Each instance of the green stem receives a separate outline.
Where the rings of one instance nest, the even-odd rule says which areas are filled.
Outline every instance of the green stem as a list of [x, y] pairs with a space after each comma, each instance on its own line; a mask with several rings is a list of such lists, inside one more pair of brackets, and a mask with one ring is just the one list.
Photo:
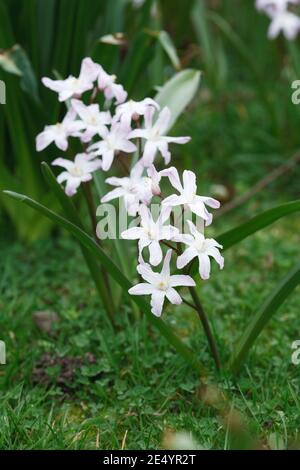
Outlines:
[[196, 310], [199, 316], [201, 322], [209, 344], [214, 361], [217, 369], [220, 370], [221, 368], [221, 363], [216, 342], [213, 335], [206, 315], [204, 311], [196, 291], [195, 287], [190, 287], [189, 289], [194, 302]]
[[[113, 326], [115, 326], [114, 319], [114, 313], [115, 311], [113, 299], [110, 283], [106, 271], [101, 267], [101, 272], [103, 279], [103, 288], [101, 288], [101, 297], [108, 314]], [[93, 232], [96, 243], [100, 245], [100, 241], [97, 237], [96, 232], [97, 225], [96, 212], [90, 182], [83, 184], [84, 194], [88, 208], [93, 230]]]

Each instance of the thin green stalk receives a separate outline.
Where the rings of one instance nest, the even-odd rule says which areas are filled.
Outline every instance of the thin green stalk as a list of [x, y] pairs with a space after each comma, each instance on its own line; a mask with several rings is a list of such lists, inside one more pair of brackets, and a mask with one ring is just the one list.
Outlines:
[[[102, 299], [104, 303], [107, 310], [109, 316], [113, 324], [114, 322], [113, 320], [115, 311], [113, 297], [110, 284], [107, 273], [102, 267], [101, 272], [103, 277], [104, 285], [104, 289], [102, 289]], [[96, 213], [96, 209], [94, 203], [90, 182], [83, 185], [84, 190], [84, 194], [87, 204], [92, 225], [92, 228], [95, 240], [97, 244], [100, 244], [100, 240], [97, 237], [96, 232], [97, 224]]]
[[194, 302], [198, 314], [208, 341], [215, 364], [217, 369], [220, 370], [221, 368], [221, 363], [216, 342], [213, 335], [206, 315], [200, 301], [195, 288], [191, 286], [189, 289]]

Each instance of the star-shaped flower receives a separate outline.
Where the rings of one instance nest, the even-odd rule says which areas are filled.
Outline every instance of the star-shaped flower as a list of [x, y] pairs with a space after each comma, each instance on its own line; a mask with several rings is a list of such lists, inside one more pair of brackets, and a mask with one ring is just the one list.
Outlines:
[[137, 149], [136, 145], [130, 141], [128, 136], [129, 132], [127, 126], [120, 123], [114, 123], [111, 128], [109, 132], [106, 128], [106, 130], [100, 133], [103, 140], [96, 143], [92, 145], [88, 148], [88, 151], [93, 153], [96, 156], [102, 156], [102, 160], [103, 164], [102, 167], [103, 171], [108, 171], [112, 164], [116, 153], [120, 151], [127, 153], [134, 153]]
[[70, 136], [74, 136], [78, 137], [80, 131], [84, 128], [84, 124], [80, 121], [75, 121], [76, 113], [72, 108], [66, 115], [63, 121], [54, 125], [49, 125], [45, 127], [44, 131], [39, 134], [36, 139], [36, 147], [37, 151], [42, 151], [52, 143], [54, 142], [59, 149], [63, 151], [66, 151], [68, 147], [68, 139]]
[[110, 112], [100, 112], [100, 108], [98, 104], [92, 104], [87, 106], [81, 101], [73, 99], [72, 102], [72, 106], [75, 111], [83, 124], [84, 133], [81, 136], [81, 140], [84, 142], [88, 142], [96, 135], [100, 135], [107, 132], [108, 130], [106, 126], [110, 124], [112, 119]]
[[144, 248], [148, 246], [150, 255], [150, 265], [156, 266], [161, 263], [163, 254], [160, 244], [160, 240], [171, 240], [179, 233], [178, 229], [170, 225], [164, 225], [170, 216], [171, 209], [166, 207], [162, 208], [160, 215], [155, 222], [150, 211], [145, 205], [140, 205], [140, 214], [141, 218], [140, 227], [134, 227], [124, 231], [121, 235], [122, 239], [133, 240], [139, 240], [139, 251], [141, 257]]
[[122, 197], [124, 201], [125, 208], [130, 216], [135, 216], [138, 212], [141, 203], [148, 204], [150, 203], [153, 195], [151, 184], [149, 184], [149, 178], [143, 176], [144, 168], [142, 164], [139, 161], [132, 169], [129, 177], [125, 177], [121, 178], [113, 177], [106, 179], [106, 183], [117, 187], [105, 195], [101, 200], [102, 204], [108, 202], [114, 199]]
[[[184, 268], [188, 263], [196, 257], [199, 259], [199, 272], [202, 279], [207, 280], [210, 276], [210, 257], [213, 257], [219, 265], [220, 269], [223, 269], [224, 265], [224, 259], [221, 255], [219, 249], [223, 249], [222, 245], [218, 244], [216, 240], [204, 237], [204, 235], [198, 231], [195, 225], [190, 221], [188, 221], [191, 235], [183, 235], [180, 241], [189, 246], [184, 252], [184, 253], [177, 258], [177, 268], [180, 269]], [[179, 237], [177, 237], [179, 242]]]
[[168, 146], [171, 143], [184, 144], [190, 141], [190, 137], [175, 137], [165, 136], [164, 133], [166, 132], [171, 115], [170, 110], [166, 107], [161, 111], [158, 118], [153, 125], [153, 117], [155, 109], [152, 105], [146, 108], [145, 117], [145, 129], [135, 129], [130, 133], [129, 138], [142, 138], [146, 140], [142, 161], [147, 168], [153, 164], [157, 151], [159, 151], [163, 157], [167, 165], [170, 161], [171, 157]]
[[196, 176], [194, 172], [187, 170], [183, 171], [183, 185], [181, 182], [176, 167], [171, 167], [160, 172], [161, 176], [167, 176], [169, 179], [172, 186], [181, 194], [177, 195], [172, 195], [163, 200], [163, 205], [168, 205], [172, 207], [180, 205], [184, 205], [193, 213], [194, 213], [206, 221], [206, 225], [210, 224], [212, 220], [212, 216], [206, 208], [206, 205], [217, 210], [220, 206], [219, 201], [210, 197], [197, 196]]
[[147, 98], [139, 102], [132, 100], [130, 100], [122, 104], [117, 107], [116, 112], [114, 119], [117, 121], [121, 120], [123, 122], [128, 125], [130, 125], [132, 120], [138, 120], [140, 116], [144, 116], [146, 112], [148, 107], [151, 106], [158, 110], [159, 106], [152, 98]]
[[94, 63], [91, 58], [85, 58], [82, 62], [80, 73], [79, 77], [70, 76], [64, 80], [53, 80], [49, 78], [45, 77], [42, 80], [43, 84], [50, 89], [58, 93], [59, 95], [59, 101], [63, 102], [73, 97], [79, 97], [86, 91], [93, 89], [95, 80], [96, 80], [99, 74], [100, 69], [99, 65]]
[[65, 190], [66, 194], [71, 197], [76, 193], [78, 188], [82, 182], [87, 182], [92, 180], [92, 173], [100, 168], [101, 168], [101, 161], [98, 159], [90, 160], [88, 154], [77, 154], [75, 158], [74, 162], [63, 158], [58, 158], [52, 162], [52, 165], [60, 166], [66, 169], [66, 171], [63, 171], [57, 178], [58, 183], [62, 183], [66, 181], [66, 185]]
[[103, 94], [107, 100], [116, 99], [117, 104], [123, 103], [127, 97], [127, 93], [124, 89], [122, 85], [115, 83], [117, 77], [114, 75], [110, 75], [99, 65], [98, 88], [105, 93]]
[[182, 303], [182, 299], [174, 287], [185, 286], [195, 286], [195, 282], [190, 276], [184, 275], [170, 275], [170, 262], [172, 253], [169, 249], [165, 257], [163, 267], [161, 273], [154, 272], [148, 264], [140, 264], [137, 269], [139, 273], [146, 282], [147, 283], [141, 283], [128, 290], [131, 295], [151, 295], [151, 311], [155, 316], [160, 317], [162, 313], [163, 305], [166, 297], [172, 304], [178, 305]]

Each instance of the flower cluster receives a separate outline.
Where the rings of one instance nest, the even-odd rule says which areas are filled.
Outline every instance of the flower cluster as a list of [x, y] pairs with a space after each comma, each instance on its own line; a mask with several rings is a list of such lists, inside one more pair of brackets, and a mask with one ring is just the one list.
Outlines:
[[[109, 171], [115, 159], [124, 154], [130, 164], [128, 155], [133, 154], [133, 163], [129, 172], [123, 177], [108, 177], [105, 182], [114, 188], [101, 198], [102, 204], [122, 197], [128, 216], [138, 216], [138, 225], [125, 230], [121, 235], [124, 240], [137, 240], [139, 253], [137, 272], [146, 281], [131, 288], [129, 292], [133, 295], [151, 295], [151, 304], [153, 315], [161, 316], [165, 297], [173, 304], [180, 304], [182, 300], [175, 287], [187, 286], [191, 287], [196, 284], [188, 273], [171, 275], [170, 268], [172, 250], [177, 254], [176, 265], [178, 270], [184, 269], [195, 257], [199, 262], [199, 272], [202, 279], [208, 279], [210, 275], [210, 258], [214, 258], [222, 270], [225, 262], [219, 251], [222, 247], [213, 239], [205, 238], [204, 227], [212, 223], [213, 215], [209, 212], [209, 208], [218, 209], [221, 204], [213, 198], [197, 195], [196, 175], [191, 171], [185, 170], [181, 179], [176, 168], [171, 166], [159, 171], [154, 167], [159, 154], [167, 167], [171, 160], [170, 144], [184, 144], [190, 141], [190, 137], [171, 137], [166, 135], [171, 117], [170, 110], [166, 107], [161, 109], [153, 99], [147, 98], [139, 102], [127, 99], [127, 94], [122, 85], [118, 84], [114, 75], [108, 75], [101, 66], [87, 57], [82, 63], [79, 78], [71, 76], [64, 80], [42, 79], [44, 85], [57, 93], [59, 101], [65, 102], [68, 110], [62, 122], [48, 126], [36, 138], [37, 151], [41, 151], [53, 143], [62, 151], [68, 150], [70, 138], [78, 138], [83, 150], [74, 159], [56, 158], [52, 163], [65, 169], [57, 178], [60, 184], [65, 182], [65, 192], [70, 197], [75, 195], [81, 184], [93, 180], [93, 172], [100, 171], [105, 172]], [[176, 226], [172, 212], [176, 206], [181, 212], [188, 212], [189, 234], [182, 233]], [[162, 177], [176, 192], [166, 197], [162, 194], [161, 187]], [[155, 197], [159, 202], [157, 217], [153, 217], [150, 206]], [[201, 220], [201, 230], [197, 228], [192, 219], [193, 214]], [[162, 262], [163, 266], [160, 273], [152, 271]], [[149, 263], [144, 260], [146, 248], [149, 255]], [[170, 249], [164, 254], [163, 249], [166, 245]]]
[[272, 39], [276, 38], [282, 30], [283, 35], [289, 40], [294, 40], [298, 34], [300, 30], [300, 17], [288, 10], [289, 4], [299, 4], [300, 0], [256, 0], [256, 8], [260, 11], [264, 12], [270, 17], [271, 21], [268, 33], [268, 37]]

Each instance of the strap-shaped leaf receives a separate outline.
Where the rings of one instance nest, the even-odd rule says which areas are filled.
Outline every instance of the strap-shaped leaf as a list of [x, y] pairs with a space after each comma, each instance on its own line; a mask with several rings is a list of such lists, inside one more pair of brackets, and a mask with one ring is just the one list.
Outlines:
[[123, 274], [114, 263], [96, 243], [93, 239], [80, 228], [36, 201], [24, 195], [8, 191], [3, 191], [9, 196], [33, 208], [65, 229], [74, 236], [77, 240], [94, 254], [110, 276], [121, 286], [126, 296], [135, 302], [146, 315], [153, 326], [157, 328], [166, 339], [187, 362], [199, 373], [203, 371], [202, 367], [195, 355], [173, 332], [169, 326], [160, 319], [155, 317], [151, 312], [148, 303], [142, 298], [138, 296], [130, 296], [128, 290], [132, 286], [130, 282]]
[[290, 214], [300, 211], [300, 199], [292, 202], [281, 205], [266, 211], [256, 216], [248, 221], [233, 229], [223, 234], [217, 238], [219, 243], [223, 245], [224, 250], [228, 249], [246, 238], [260, 230], [261, 230], [277, 221], [278, 220]]
[[175, 75], [161, 88], [155, 99], [161, 107], [168, 106], [171, 112], [171, 119], [167, 130], [171, 129], [177, 119], [184, 110], [190, 103], [195, 96], [198, 90], [200, 84], [201, 72], [197, 70], [187, 69], [180, 72]]
[[[86, 262], [91, 275], [94, 281], [98, 292], [101, 298], [107, 312], [113, 324], [114, 322], [113, 318], [114, 316], [114, 302], [110, 295], [110, 290], [104, 281], [100, 268], [95, 258], [85, 246], [81, 245], [80, 244], [83, 256]], [[77, 211], [72, 202], [65, 194], [61, 186], [58, 184], [54, 175], [47, 163], [43, 162], [42, 165], [42, 169], [43, 175], [50, 188], [60, 204], [66, 216], [70, 221], [84, 230], [83, 226]]]
[[300, 282], [300, 261], [295, 267], [278, 285], [259, 309], [240, 340], [232, 356], [230, 363], [230, 369], [234, 372], [238, 372], [243, 363], [248, 352], [264, 328], [279, 308], [297, 286]]

